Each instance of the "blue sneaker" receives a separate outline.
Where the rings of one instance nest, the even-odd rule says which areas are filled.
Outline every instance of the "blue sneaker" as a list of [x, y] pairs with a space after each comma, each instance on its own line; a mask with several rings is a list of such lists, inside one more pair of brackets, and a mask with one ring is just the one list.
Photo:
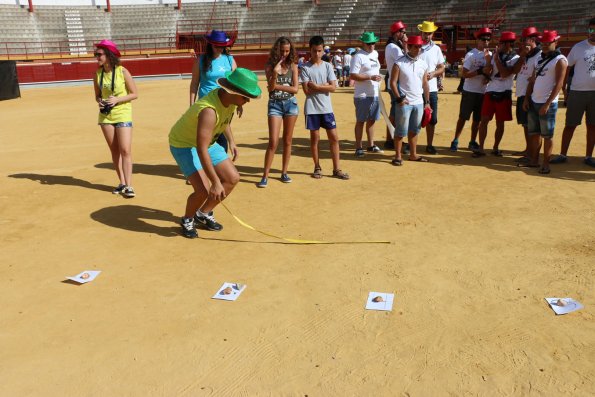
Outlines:
[[268, 179], [263, 177], [259, 183], [257, 183], [257, 187], [260, 188], [266, 188], [268, 183]]
[[453, 152], [457, 152], [458, 150], [458, 140], [453, 140], [451, 143], [450, 147], [450, 151]]
[[282, 173], [280, 178], [281, 182], [286, 183], [291, 183], [292, 181], [292, 179], [286, 173]]

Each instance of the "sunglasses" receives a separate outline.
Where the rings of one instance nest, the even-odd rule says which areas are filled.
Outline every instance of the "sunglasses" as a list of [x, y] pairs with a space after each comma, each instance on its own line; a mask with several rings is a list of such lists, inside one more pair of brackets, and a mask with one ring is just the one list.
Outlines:
[[487, 42], [491, 41], [491, 38], [487, 38], [483, 37], [485, 38], [480, 38], [477, 40], [481, 41], [485, 41]]
[[420, 49], [423, 47], [420, 45], [411, 45], [411, 47]]
[[93, 53], [94, 57], [100, 57], [105, 55], [105, 53], [95, 52]]

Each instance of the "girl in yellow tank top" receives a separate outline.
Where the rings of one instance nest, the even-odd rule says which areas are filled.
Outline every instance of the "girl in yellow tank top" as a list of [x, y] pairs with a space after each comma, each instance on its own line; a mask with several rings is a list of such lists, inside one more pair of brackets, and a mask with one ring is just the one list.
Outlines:
[[131, 101], [138, 97], [136, 85], [129, 72], [120, 65], [120, 53], [115, 43], [108, 40], [103, 40], [96, 45], [95, 56], [99, 67], [94, 77], [94, 88], [96, 101], [99, 107], [98, 122], [110, 149], [113, 163], [120, 182], [118, 186], [113, 190], [112, 194], [120, 194], [128, 199], [136, 196], [131, 182], [132, 172], [131, 143], [132, 139], [132, 108]]

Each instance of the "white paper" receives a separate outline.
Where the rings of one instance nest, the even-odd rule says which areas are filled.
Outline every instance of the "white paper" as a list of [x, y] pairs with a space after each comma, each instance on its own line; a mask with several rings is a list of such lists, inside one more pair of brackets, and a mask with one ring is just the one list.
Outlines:
[[[225, 282], [220, 288], [217, 292], [211, 299], [217, 299], [229, 301], [235, 301], [240, 295], [247, 286], [244, 284], [233, 283]], [[227, 291], [230, 293], [226, 293], [226, 288], [230, 288]]]
[[97, 271], [87, 270], [82, 272], [75, 276], [69, 277], [65, 278], [82, 284], [90, 282], [94, 280], [101, 272], [102, 271]]
[[[583, 308], [583, 305], [576, 301], [571, 298], [565, 297], [567, 298], [560, 298], [555, 297], [551, 298], [544, 298], [557, 315], [561, 315], [569, 313]], [[559, 301], [561, 301], [565, 304], [561, 306]]]
[[[374, 292], [370, 292], [367, 300], [366, 309], [369, 310], [392, 311], [393, 302], [394, 298], [394, 294], [390, 293]], [[374, 298], [381, 297], [383, 301], [379, 302], [374, 302]]]

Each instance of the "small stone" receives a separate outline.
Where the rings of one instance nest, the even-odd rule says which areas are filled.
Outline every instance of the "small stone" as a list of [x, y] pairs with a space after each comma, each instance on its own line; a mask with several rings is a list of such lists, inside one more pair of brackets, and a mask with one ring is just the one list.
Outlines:
[[375, 302], [384, 302], [384, 300], [381, 296], [377, 296], [373, 298], [372, 301]]

